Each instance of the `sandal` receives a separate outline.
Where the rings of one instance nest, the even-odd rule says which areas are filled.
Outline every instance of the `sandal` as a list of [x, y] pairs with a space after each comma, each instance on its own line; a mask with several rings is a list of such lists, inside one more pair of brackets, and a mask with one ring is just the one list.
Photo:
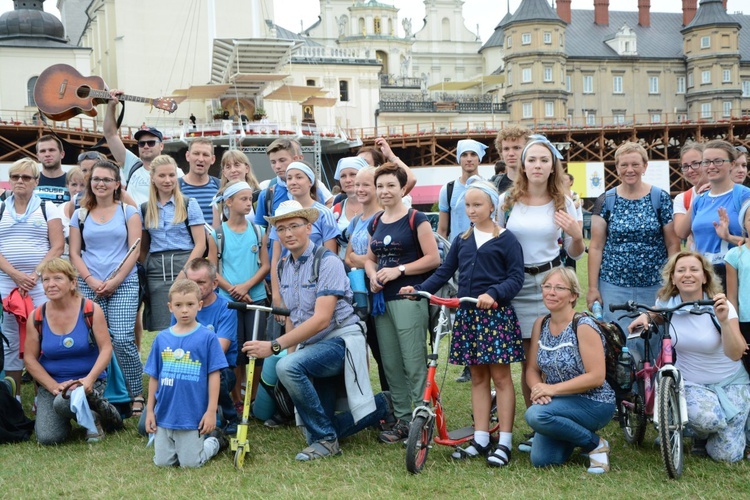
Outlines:
[[[469, 446], [462, 448], [457, 446], [455, 452], [451, 454], [451, 458], [456, 460], [473, 459], [471, 458], [485, 457], [491, 452], [491, 444], [489, 443], [485, 446], [480, 446], [474, 439], [470, 439]], [[469, 452], [473, 448], [474, 453]]]
[[299, 453], [296, 455], [295, 459], [299, 461], [310, 461], [340, 455], [342, 452], [338, 444], [338, 440], [334, 439], [333, 441], [318, 441], [305, 448]]
[[131, 416], [136, 417], [140, 417], [143, 412], [145, 408], [145, 399], [141, 396], [136, 396], [133, 400], [132, 412]]
[[[599, 446], [595, 449], [589, 452], [590, 465], [586, 472], [596, 474], [601, 474], [609, 471], [610, 468], [609, 463], [609, 455], [610, 449], [607, 441], [602, 439]], [[592, 455], [598, 454], [602, 453], [606, 454], [606, 462], [602, 462], [596, 459], [592, 458]]]
[[511, 456], [511, 451], [508, 447], [501, 444], [498, 444], [496, 448], [487, 456], [487, 465], [495, 467], [502, 467], [506, 466], [510, 462]]

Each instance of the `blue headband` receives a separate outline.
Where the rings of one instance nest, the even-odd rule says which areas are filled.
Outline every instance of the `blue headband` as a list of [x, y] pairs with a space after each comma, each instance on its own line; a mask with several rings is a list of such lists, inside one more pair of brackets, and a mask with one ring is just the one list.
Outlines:
[[528, 150], [532, 145], [539, 144], [543, 145], [550, 150], [551, 154], [561, 161], [564, 159], [562, 155], [559, 151], [545, 136], [537, 134], [529, 136], [529, 141], [526, 145], [522, 153], [521, 162], [523, 165]]
[[293, 162], [288, 165], [287, 170], [287, 174], [290, 169], [296, 169], [301, 171], [307, 175], [313, 185], [315, 182], [315, 175], [313, 171], [306, 164], [299, 162]]
[[741, 229], [742, 235], [747, 237], [747, 229], [746, 231], [744, 220], [747, 212], [750, 207], [750, 201], [746, 201], [741, 208], [739, 214], [738, 219]]
[[353, 169], [357, 171], [370, 165], [363, 158], [359, 157], [348, 157], [338, 160], [337, 167], [334, 176], [334, 180], [340, 180], [341, 172], [346, 169]]
[[228, 186], [222, 191], [221, 191], [214, 197], [212, 201], [212, 205], [216, 205], [220, 202], [225, 202], [229, 198], [233, 196], [240, 191], [245, 190], [252, 190], [251, 186], [245, 181], [241, 181]]
[[460, 159], [463, 153], [467, 151], [472, 151], [476, 153], [480, 162], [485, 154], [485, 150], [489, 147], [477, 141], [469, 139], [465, 140], [459, 140], [457, 144], [457, 163], [461, 164], [460, 163]]
[[457, 206], [462, 206], [465, 202], [465, 197], [469, 189], [478, 189], [488, 195], [494, 208], [491, 213], [490, 217], [493, 221], [495, 219], [495, 215], [499, 206], [499, 194], [495, 187], [478, 175], [474, 175], [469, 178], [466, 183], [466, 188], [457, 201]]

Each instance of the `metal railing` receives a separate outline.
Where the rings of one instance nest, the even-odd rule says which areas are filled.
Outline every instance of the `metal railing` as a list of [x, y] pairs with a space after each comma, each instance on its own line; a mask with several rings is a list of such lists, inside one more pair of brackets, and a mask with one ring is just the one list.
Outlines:
[[411, 77], [402, 77], [391, 74], [380, 74], [379, 76], [381, 88], [405, 88], [420, 89], [422, 85], [422, 79]]

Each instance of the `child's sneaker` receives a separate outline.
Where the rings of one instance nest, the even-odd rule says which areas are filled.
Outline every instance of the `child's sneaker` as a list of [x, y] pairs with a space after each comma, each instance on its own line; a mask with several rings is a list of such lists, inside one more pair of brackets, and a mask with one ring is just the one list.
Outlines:
[[217, 428], [209, 433], [208, 437], [217, 439], [219, 445], [219, 449], [218, 453], [219, 453], [225, 450], [229, 447], [229, 442], [224, 432], [220, 429]]
[[101, 420], [98, 413], [92, 412], [97, 431], [96, 433], [88, 432], [86, 436], [86, 441], [89, 443], [97, 443], [101, 441], [104, 437], [104, 431], [101, 425]]

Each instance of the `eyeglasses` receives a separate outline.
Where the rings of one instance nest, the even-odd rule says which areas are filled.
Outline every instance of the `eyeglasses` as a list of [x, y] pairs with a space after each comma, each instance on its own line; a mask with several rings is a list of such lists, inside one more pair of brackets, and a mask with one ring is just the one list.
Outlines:
[[748, 154], [748, 151], [746, 147], [742, 146], [737, 146], [736, 145], [735, 150], [743, 154]]
[[546, 292], [550, 292], [553, 290], [557, 293], [561, 293], [566, 291], [570, 291], [571, 289], [567, 287], [556, 285], [555, 285], [546, 284], [541, 286], [542, 290]]
[[157, 140], [141, 140], [143, 141], [137, 141], [138, 147], [142, 148], [147, 146], [150, 147], [154, 147], [157, 143], [161, 142]]
[[713, 160], [708, 160], [704, 159], [700, 164], [704, 167], [708, 167], [712, 164], [718, 167], [722, 166], [725, 163], [731, 162], [729, 161], [731, 160], [718, 158]]
[[88, 151], [90, 152], [85, 152], [78, 155], [77, 159], [77, 163], [80, 163], [85, 160], [97, 160], [101, 159], [101, 154], [97, 152], [93, 151]]
[[106, 184], [104, 185], [109, 185], [116, 181], [112, 178], [106, 178], [94, 177], [92, 178], [91, 179], [91, 183], [95, 185], [101, 183]]
[[701, 165], [701, 161], [696, 160], [688, 164], [689, 163], [684, 163], [680, 165], [680, 167], [683, 172], [687, 172], [690, 169], [697, 170]]
[[38, 178], [30, 175], [26, 175], [12, 174], [8, 178], [13, 182], [23, 181], [25, 183], [31, 182], [31, 181], [36, 179]]
[[290, 232], [298, 229], [302, 227], [306, 226], [306, 224], [293, 224], [289, 226], [278, 226], [277, 225], [276, 230], [279, 235], [286, 233], [288, 231]]

